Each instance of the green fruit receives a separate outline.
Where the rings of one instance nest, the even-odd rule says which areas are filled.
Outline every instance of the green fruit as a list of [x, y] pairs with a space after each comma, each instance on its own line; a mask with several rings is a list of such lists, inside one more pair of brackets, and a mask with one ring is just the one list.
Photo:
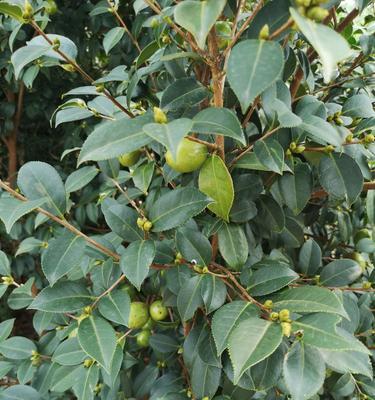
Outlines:
[[185, 173], [192, 172], [200, 168], [205, 161], [207, 157], [207, 147], [204, 145], [190, 140], [185, 137], [180, 143], [177, 150], [177, 155], [176, 159], [173, 158], [172, 153], [168, 150], [165, 155], [166, 161], [169, 166], [176, 171], [181, 173]]
[[371, 239], [371, 234], [369, 230], [367, 229], [361, 229], [355, 234], [354, 239], [354, 243], [356, 244], [362, 239], [368, 238]]
[[232, 30], [231, 23], [226, 21], [218, 21], [215, 25], [217, 37], [217, 41], [219, 49], [222, 50], [226, 48], [230, 44], [232, 35]]
[[45, 8], [45, 11], [50, 15], [55, 15], [58, 10], [58, 8], [54, 0], [50, 0], [52, 1], [49, 1]]
[[149, 314], [147, 304], [142, 302], [132, 302], [130, 308], [129, 320], [128, 327], [131, 329], [137, 329], [141, 328], [145, 325], [149, 318]]
[[149, 341], [151, 334], [152, 333], [148, 330], [142, 330], [137, 336], [136, 341], [139, 347], [145, 348], [149, 346]]
[[135, 150], [135, 151], [129, 153], [125, 153], [118, 158], [119, 161], [121, 165], [125, 167], [129, 167], [135, 164], [139, 159], [141, 155], [141, 153], [139, 150]]
[[161, 321], [168, 317], [168, 311], [167, 307], [164, 306], [161, 300], [157, 300], [152, 303], [149, 310], [150, 312], [151, 318], [156, 321]]

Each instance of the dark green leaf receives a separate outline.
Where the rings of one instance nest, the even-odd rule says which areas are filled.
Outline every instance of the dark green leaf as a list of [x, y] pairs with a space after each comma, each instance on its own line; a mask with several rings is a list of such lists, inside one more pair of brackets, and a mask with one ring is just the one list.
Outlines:
[[248, 252], [249, 250], [247, 240], [243, 230], [240, 225], [228, 224], [223, 224], [220, 229], [218, 233], [219, 249], [221, 254], [228, 265], [232, 268], [236, 270], [240, 270], [245, 263], [248, 257]]

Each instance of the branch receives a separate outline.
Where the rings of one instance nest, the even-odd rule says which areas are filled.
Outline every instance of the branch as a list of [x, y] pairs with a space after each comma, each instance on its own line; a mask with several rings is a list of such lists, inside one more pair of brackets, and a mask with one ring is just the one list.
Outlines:
[[[74, 67], [74, 69], [78, 71], [84, 78], [86, 80], [92, 85], [95, 80], [91, 76], [82, 69], [76, 61], [72, 59], [59, 49], [54, 48], [53, 50], [61, 56], [66, 62]], [[103, 94], [115, 105], [122, 111], [127, 114], [130, 118], [134, 118], [134, 114], [121, 105], [110, 93], [108, 90], [104, 90]], [[35, 21], [31, 21], [30, 23], [33, 28], [52, 46], [54, 45], [53, 41], [49, 38], [47, 34], [39, 27]]]
[[[328, 194], [325, 190], [321, 189], [312, 193], [311, 198], [312, 199], [316, 199], [323, 198], [328, 196]], [[371, 182], [366, 182], [364, 183], [362, 191], [364, 191], [375, 190], [375, 181]]]

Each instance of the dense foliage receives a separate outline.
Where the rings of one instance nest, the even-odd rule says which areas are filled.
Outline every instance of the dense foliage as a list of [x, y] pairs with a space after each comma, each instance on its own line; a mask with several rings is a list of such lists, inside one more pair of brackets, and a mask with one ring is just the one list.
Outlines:
[[0, 0], [0, 138], [3, 144], [0, 151], [0, 297], [0, 399], [57, 400], [104, 400], [147, 399], [153, 400], [342, 399], [375, 399], [372, 363], [374, 354], [375, 166], [374, 57], [374, 6], [371, 1], [309, 0], [107, 0]]

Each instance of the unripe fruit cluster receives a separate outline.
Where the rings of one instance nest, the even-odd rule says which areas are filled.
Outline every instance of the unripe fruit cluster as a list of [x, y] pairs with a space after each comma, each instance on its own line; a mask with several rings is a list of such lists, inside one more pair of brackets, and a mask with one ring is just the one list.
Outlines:
[[151, 221], [147, 220], [148, 219], [144, 217], [142, 218], [138, 218], [137, 220], [137, 224], [139, 228], [146, 232], [149, 232], [152, 228], [153, 225]]
[[321, 22], [322, 21], [329, 15], [329, 11], [328, 10], [321, 7], [321, 4], [323, 4], [327, 2], [327, 0], [296, 0], [296, 4], [298, 8], [299, 13], [304, 16], [317, 22]]

